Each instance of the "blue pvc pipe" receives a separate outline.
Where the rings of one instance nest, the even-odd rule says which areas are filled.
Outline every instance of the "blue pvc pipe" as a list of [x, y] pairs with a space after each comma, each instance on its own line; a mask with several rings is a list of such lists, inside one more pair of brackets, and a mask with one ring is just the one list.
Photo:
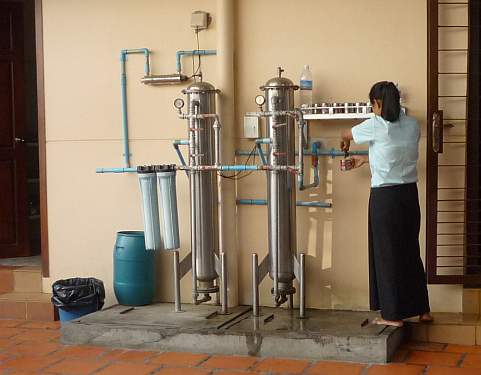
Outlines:
[[145, 57], [144, 72], [146, 76], [150, 75], [150, 50], [146, 48], [140, 48], [136, 49], [125, 49], [121, 50], [121, 57], [120, 55], [121, 61], [125, 62], [128, 54], [144, 54]]
[[[331, 203], [319, 202], [297, 201], [295, 206], [310, 207], [327, 208], [331, 208], [332, 204]], [[243, 205], [267, 205], [267, 200], [265, 199], [239, 199], [235, 201], [238, 203], [236, 204]]]
[[238, 203], [236, 204], [245, 205], [267, 205], [267, 200], [265, 199], [239, 199], [235, 201]]
[[323, 202], [313, 202], [301, 201], [297, 201], [296, 204], [296, 206], [310, 207], [327, 208], [332, 208], [332, 204], [331, 203]]
[[124, 164], [126, 168], [130, 167], [130, 156], [129, 143], [128, 124], [127, 103], [126, 80], [125, 66], [125, 62], [122, 62], [121, 85], [121, 105], [122, 117], [123, 139], [123, 148]]
[[[186, 163], [184, 158], [179, 148], [179, 145], [188, 145], [190, 141], [186, 140], [174, 140], [173, 142], [173, 146], [177, 154], [182, 166], [186, 166]], [[187, 169], [185, 172], [186, 176], [188, 176], [189, 175]]]
[[139, 49], [124, 49], [120, 51], [121, 73], [121, 107], [122, 117], [123, 139], [123, 148], [124, 164], [126, 168], [130, 168], [130, 152], [129, 145], [128, 122], [127, 99], [127, 83], [126, 66], [127, 54], [144, 54], [145, 58], [145, 63], [144, 67], [145, 75], [150, 75], [150, 64], [149, 60], [150, 52], [147, 48], [141, 48]]
[[[221, 171], [254, 171], [263, 169], [257, 165], [223, 165], [219, 167]], [[128, 173], [137, 171], [136, 167], [130, 167], [126, 168], [97, 168], [95, 173]]]
[[[333, 158], [336, 157], [344, 157], [345, 153], [342, 151], [333, 149], [327, 150], [329, 149], [318, 149], [317, 151], [317, 155], [320, 156], [328, 156]], [[353, 155], [368, 155], [368, 151], [367, 150], [364, 150], [360, 151], [349, 151], [348, 154], [352, 156]], [[238, 156], [249, 156], [251, 153], [251, 151], [241, 150], [236, 150], [235, 155]], [[313, 155], [312, 151], [308, 150], [305, 150], [304, 153], [305, 156], [311, 156]], [[298, 154], [296, 151], [296, 155]]]
[[222, 165], [224, 166], [220, 166], [220, 170], [223, 171], [248, 171], [259, 170], [259, 166], [255, 165]]
[[186, 50], [181, 50], [176, 52], [176, 63], [177, 73], [181, 73], [182, 69], [181, 64], [181, 57], [184, 56], [195, 56], [202, 55], [200, 56], [207, 55], [216, 55], [216, 50], [190, 50], [184, 51]]
[[267, 165], [267, 161], [265, 157], [264, 153], [261, 147], [261, 144], [256, 142], [256, 148], [260, 158], [263, 165]]
[[137, 172], [137, 168], [135, 167], [131, 167], [127, 168], [98, 168], [96, 169], [96, 173], [132, 173]]

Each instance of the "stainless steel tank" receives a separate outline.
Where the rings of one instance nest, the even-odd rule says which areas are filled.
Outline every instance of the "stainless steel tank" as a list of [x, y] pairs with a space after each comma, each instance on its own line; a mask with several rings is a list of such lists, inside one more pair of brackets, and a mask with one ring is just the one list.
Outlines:
[[[270, 263], [269, 276], [275, 281], [273, 291], [277, 302], [283, 303], [287, 295], [295, 293], [292, 281], [295, 277], [294, 273], [293, 256], [296, 250], [296, 191], [295, 176], [287, 171], [269, 171], [267, 177], [268, 229]], [[272, 165], [295, 165], [295, 119], [290, 116], [272, 116], [267, 118], [267, 134], [272, 140], [268, 156], [268, 162]], [[281, 76], [282, 71], [279, 67], [279, 76], [269, 80], [260, 89], [264, 91], [267, 111], [288, 110], [294, 110], [294, 91], [299, 88], [290, 80]]]
[[[212, 293], [218, 291], [218, 286], [214, 282], [218, 275], [215, 269], [215, 254], [218, 250], [217, 184], [216, 171], [191, 171], [189, 176], [191, 207], [191, 246], [193, 254], [193, 267], [195, 263], [195, 270], [197, 285], [197, 293]], [[188, 122], [189, 130], [189, 164], [193, 166], [208, 165], [214, 165], [214, 139], [213, 118], [196, 119], [190, 118]], [[216, 113], [215, 102], [215, 97], [217, 90], [210, 84], [206, 82], [197, 82], [192, 84], [182, 92], [187, 95], [188, 114], [212, 114]]]

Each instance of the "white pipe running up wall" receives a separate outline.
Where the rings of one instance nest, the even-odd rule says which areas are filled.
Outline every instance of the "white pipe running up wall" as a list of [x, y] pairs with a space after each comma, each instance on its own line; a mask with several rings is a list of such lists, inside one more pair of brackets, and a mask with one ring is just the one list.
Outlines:
[[[234, 112], [235, 108], [234, 103], [234, 14], [235, 0], [217, 0], [217, 69], [218, 73], [217, 80], [217, 86], [220, 90], [219, 104], [218, 111], [223, 125], [222, 132], [222, 164], [233, 164], [233, 157], [235, 149], [234, 140]], [[238, 305], [238, 288], [237, 259], [235, 219], [235, 188], [232, 181], [220, 178], [218, 182], [219, 216], [219, 250], [226, 253], [227, 257], [229, 298], [228, 305], [233, 306]]]

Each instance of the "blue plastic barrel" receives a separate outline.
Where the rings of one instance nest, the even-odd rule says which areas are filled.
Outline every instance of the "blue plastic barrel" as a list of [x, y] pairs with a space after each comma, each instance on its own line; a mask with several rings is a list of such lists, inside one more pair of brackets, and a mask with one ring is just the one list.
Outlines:
[[114, 251], [114, 291], [118, 301], [121, 305], [137, 306], [146, 305], [151, 303], [155, 294], [155, 286], [156, 282], [155, 273], [155, 267], [156, 251], [146, 251], [145, 245], [144, 232], [140, 231], [120, 231], [117, 235]]

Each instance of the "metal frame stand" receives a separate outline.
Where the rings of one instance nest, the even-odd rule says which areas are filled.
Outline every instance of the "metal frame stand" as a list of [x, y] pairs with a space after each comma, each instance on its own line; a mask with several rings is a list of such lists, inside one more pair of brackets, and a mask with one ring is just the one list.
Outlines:
[[[266, 256], [259, 266], [258, 259], [258, 254], [253, 252], [252, 257], [252, 301], [253, 317], [260, 317], [259, 290], [259, 286], [262, 280], [266, 277], [268, 273], [269, 255]], [[293, 254], [294, 272], [295, 276], [299, 283], [299, 297], [300, 301], [299, 308], [299, 319], [306, 319], [305, 304], [305, 253], [299, 253], [299, 262]], [[293, 294], [289, 295], [288, 305], [291, 310], [293, 307]]]
[[[181, 305], [181, 294], [180, 281], [191, 269], [193, 272], [193, 290], [194, 296], [197, 292], [197, 283], [195, 279], [195, 272], [192, 266], [192, 255], [191, 251], [182, 261], [179, 261], [179, 250], [175, 250], [173, 257], [174, 279], [174, 300], [175, 312], [182, 312]], [[219, 257], [215, 256], [216, 268], [219, 275], [220, 288], [220, 301], [221, 309], [220, 314], [228, 314], [228, 299], [226, 255], [224, 252], [221, 252]], [[206, 300], [198, 300], [196, 295], [195, 303], [200, 303], [208, 301]]]

